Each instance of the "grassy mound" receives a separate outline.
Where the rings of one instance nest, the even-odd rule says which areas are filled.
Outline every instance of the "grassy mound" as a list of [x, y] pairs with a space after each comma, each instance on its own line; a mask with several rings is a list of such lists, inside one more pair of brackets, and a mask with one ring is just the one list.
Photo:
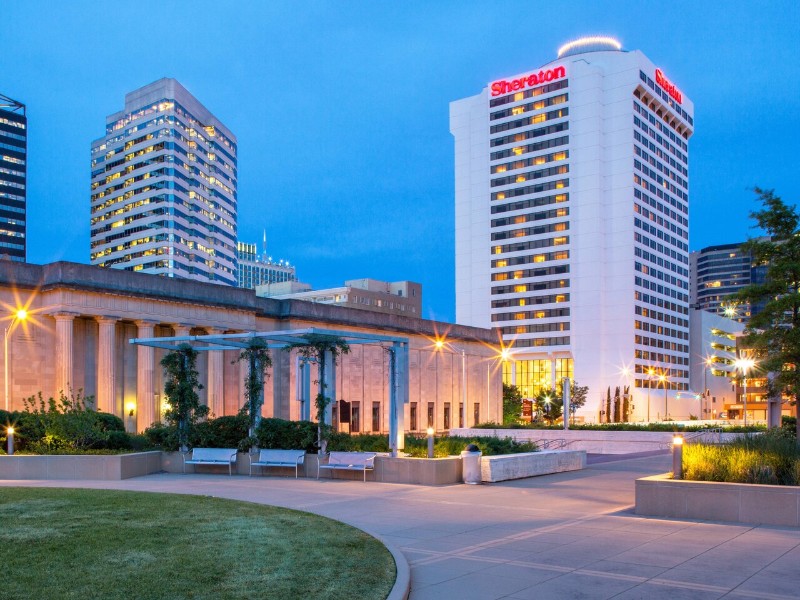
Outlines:
[[3, 566], [3, 598], [174, 600], [188, 598], [199, 600], [342, 598], [385, 598], [395, 581], [395, 565], [390, 553], [379, 541], [356, 529], [330, 519], [291, 510], [207, 497], [97, 490], [0, 488], [0, 562]]

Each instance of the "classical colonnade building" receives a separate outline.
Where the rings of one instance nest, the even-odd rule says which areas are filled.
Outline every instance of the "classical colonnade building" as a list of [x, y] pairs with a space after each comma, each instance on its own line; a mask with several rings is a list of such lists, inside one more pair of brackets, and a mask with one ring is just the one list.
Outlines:
[[[23, 410], [23, 399], [41, 392], [45, 398], [72, 390], [94, 398], [94, 408], [124, 417], [127, 429], [140, 431], [159, 419], [165, 405], [163, 372], [159, 362], [167, 350], [129, 343], [130, 339], [192, 335], [210, 335], [319, 328], [408, 337], [409, 403], [404, 407], [406, 431], [423, 431], [431, 425], [439, 432], [460, 425], [461, 404], [466, 395], [466, 424], [502, 420], [500, 347], [492, 330], [301, 301], [260, 298], [251, 290], [64, 262], [43, 265], [23, 264], [0, 260], [0, 303], [7, 340], [8, 403], [11, 410]], [[389, 425], [388, 354], [380, 344], [355, 346], [336, 366], [335, 397], [349, 402], [357, 422], [350, 424], [350, 430], [387, 432]], [[215, 416], [236, 414], [244, 403], [245, 363], [237, 361], [237, 350], [200, 352], [197, 362], [203, 387], [199, 396]], [[300, 419], [296, 353], [276, 349], [265, 390], [264, 417]], [[13, 316], [22, 307], [28, 312], [24, 321]], [[435, 346], [437, 338], [449, 341], [442, 349]]]

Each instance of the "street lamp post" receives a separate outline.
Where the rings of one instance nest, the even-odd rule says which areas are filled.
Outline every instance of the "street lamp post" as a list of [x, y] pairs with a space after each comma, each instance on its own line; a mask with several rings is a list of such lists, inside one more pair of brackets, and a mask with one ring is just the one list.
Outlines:
[[711, 411], [710, 406], [708, 401], [710, 394], [707, 385], [707, 377], [708, 371], [714, 360], [710, 357], [705, 358], [704, 379], [703, 398], [706, 408], [701, 407], [701, 410], [705, 416], [706, 415], [710, 416]]
[[17, 322], [25, 320], [27, 317], [27, 310], [21, 309], [15, 312], [13, 319], [4, 331], [4, 385], [5, 411], [9, 412], [9, 361], [8, 342], [11, 331]]
[[734, 366], [741, 372], [743, 379], [743, 403], [744, 425], [746, 428], [747, 424], [747, 373], [755, 364], [754, 360], [749, 358], [740, 358], [735, 361]]
[[652, 382], [652, 378], [654, 371], [652, 367], [647, 370], [648, 379], [647, 377], [648, 384], [647, 403], [647, 422], [650, 423], [650, 390]]
[[663, 374], [659, 375], [659, 381], [663, 383], [664, 388], [665, 408], [665, 414], [663, 420], [668, 420], [668, 396], [667, 385], [668, 381], [666, 375]]

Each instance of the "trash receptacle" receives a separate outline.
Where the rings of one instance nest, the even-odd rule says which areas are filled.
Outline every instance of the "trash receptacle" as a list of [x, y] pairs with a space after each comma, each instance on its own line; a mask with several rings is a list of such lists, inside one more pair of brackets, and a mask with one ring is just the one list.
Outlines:
[[473, 444], [469, 444], [464, 451], [461, 452], [462, 462], [462, 472], [464, 484], [481, 484], [481, 458], [482, 454], [478, 447]]

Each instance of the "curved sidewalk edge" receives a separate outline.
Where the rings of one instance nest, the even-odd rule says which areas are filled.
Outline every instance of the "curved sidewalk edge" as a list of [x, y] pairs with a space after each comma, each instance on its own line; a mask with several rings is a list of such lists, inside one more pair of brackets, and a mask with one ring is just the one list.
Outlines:
[[387, 600], [407, 600], [410, 592], [410, 567], [404, 555], [393, 544], [388, 542], [380, 537], [370, 534], [377, 539], [389, 550], [393, 557], [396, 567], [396, 580], [392, 589], [387, 597]]

